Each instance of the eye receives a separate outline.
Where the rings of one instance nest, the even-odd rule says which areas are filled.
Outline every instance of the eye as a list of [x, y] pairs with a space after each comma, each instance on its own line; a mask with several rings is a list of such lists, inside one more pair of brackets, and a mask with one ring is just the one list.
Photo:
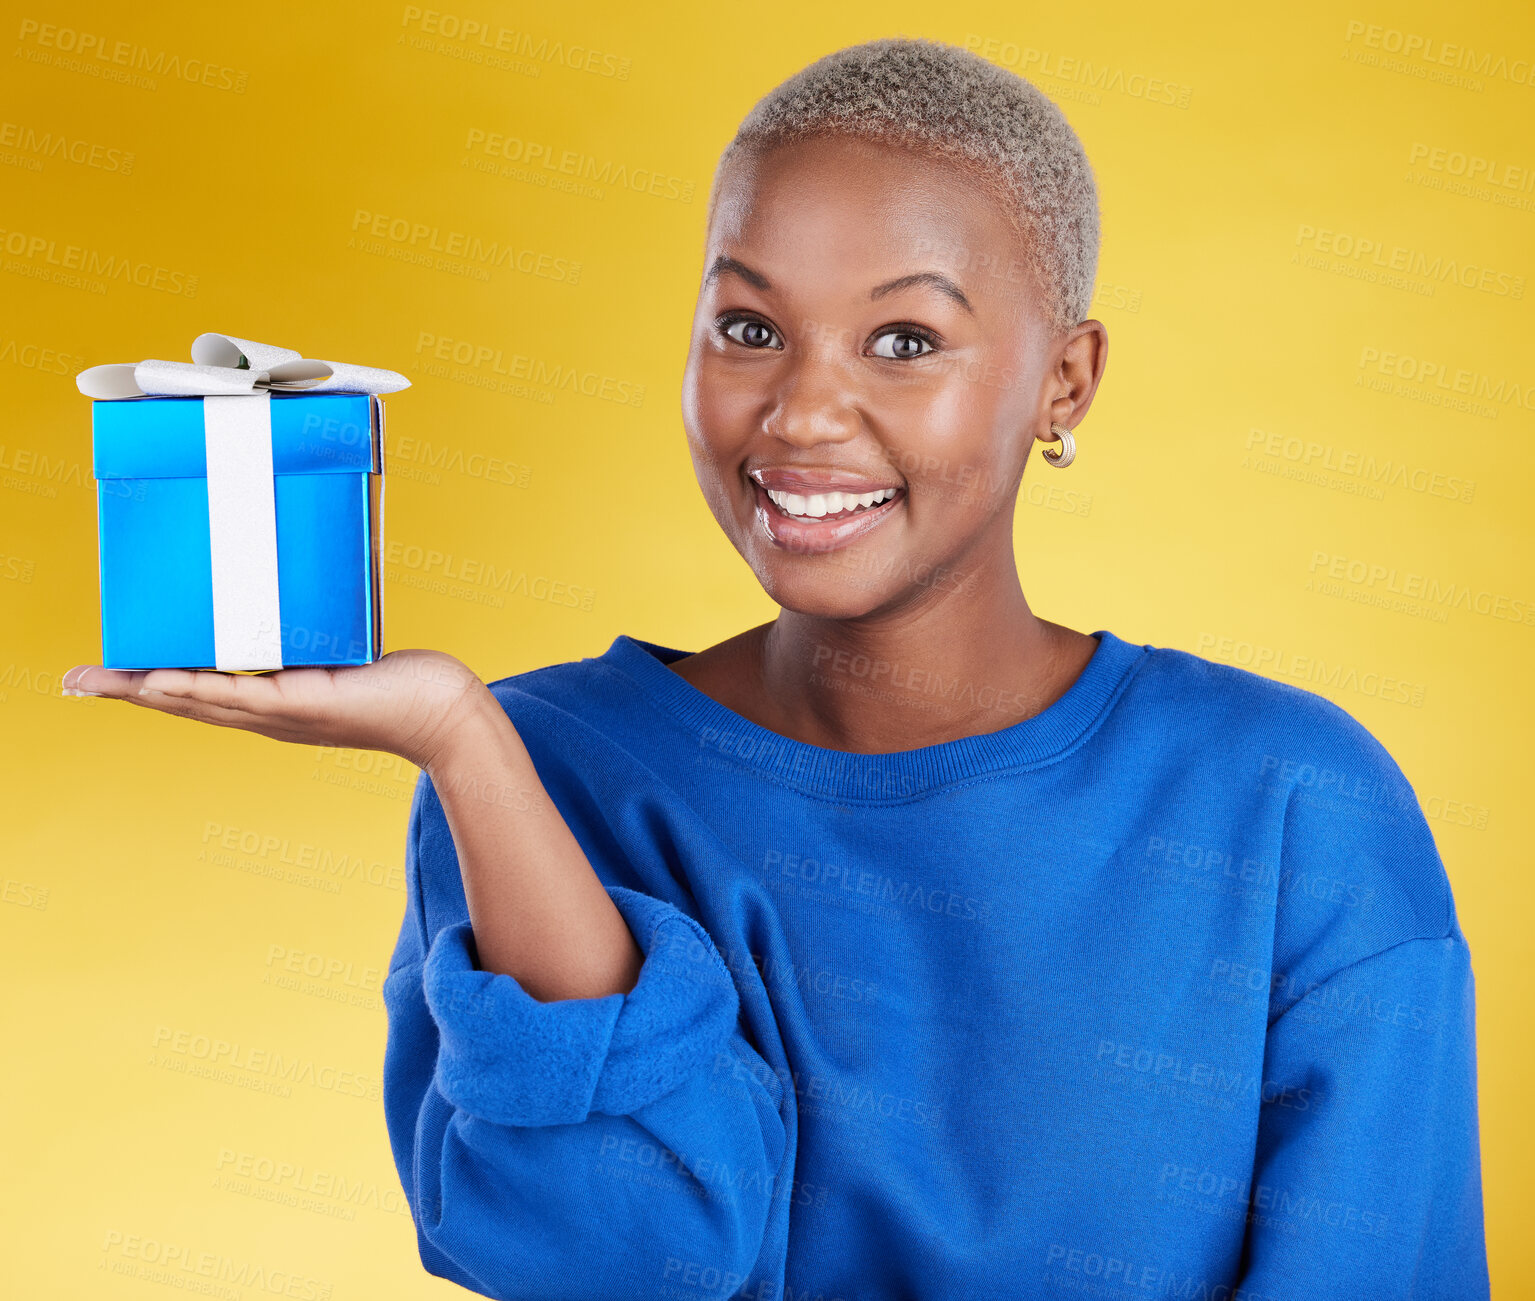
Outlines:
[[905, 325], [889, 329], [876, 337], [873, 347], [873, 355], [890, 359], [904, 360], [918, 358], [936, 349], [936, 344], [933, 336], [926, 331], [912, 326]]
[[776, 348], [782, 349], [782, 344], [769, 342], [777, 337], [775, 332], [762, 321], [754, 317], [728, 315], [720, 319], [719, 326], [725, 335], [736, 342], [753, 349]]

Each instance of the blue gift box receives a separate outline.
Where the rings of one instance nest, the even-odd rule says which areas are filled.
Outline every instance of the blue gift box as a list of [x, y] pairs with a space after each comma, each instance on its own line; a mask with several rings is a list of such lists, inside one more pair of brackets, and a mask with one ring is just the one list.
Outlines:
[[[148, 397], [93, 402], [94, 475], [97, 480], [103, 665], [115, 669], [216, 668], [213, 579], [203, 397]], [[356, 666], [382, 655], [381, 571], [384, 403], [366, 393], [271, 393], [270, 426], [282, 666]]]

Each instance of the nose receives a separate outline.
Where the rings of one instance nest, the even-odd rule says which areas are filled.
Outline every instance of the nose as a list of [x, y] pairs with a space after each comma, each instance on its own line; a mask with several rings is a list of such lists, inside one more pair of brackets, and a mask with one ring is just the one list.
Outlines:
[[763, 423], [763, 433], [788, 443], [808, 447], [827, 442], [845, 442], [856, 436], [861, 422], [855, 382], [829, 345], [802, 348], [779, 372], [774, 402]]

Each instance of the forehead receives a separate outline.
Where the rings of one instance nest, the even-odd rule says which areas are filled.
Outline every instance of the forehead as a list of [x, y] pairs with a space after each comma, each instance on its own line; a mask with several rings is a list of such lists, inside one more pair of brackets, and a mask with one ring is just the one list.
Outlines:
[[1029, 283], [1022, 240], [1011, 224], [999, 197], [969, 168], [914, 151], [848, 137], [818, 137], [732, 158], [721, 178], [708, 240], [710, 261], [719, 253], [732, 253], [766, 273], [776, 283], [858, 285], [916, 270], [939, 270], [957, 280], [971, 299], [1013, 300], [1027, 295]]

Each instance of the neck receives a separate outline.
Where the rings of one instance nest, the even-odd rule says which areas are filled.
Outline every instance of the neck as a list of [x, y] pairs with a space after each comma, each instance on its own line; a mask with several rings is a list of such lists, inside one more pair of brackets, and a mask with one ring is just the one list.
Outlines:
[[1005, 728], [1043, 711], [1071, 685], [1097, 646], [1095, 639], [1036, 617], [1021, 590], [1010, 546], [1003, 564], [971, 572], [974, 579], [963, 591], [925, 589], [923, 601], [899, 611], [852, 619], [832, 619], [785, 610], [772, 622], [750, 630], [748, 664], [760, 674], [761, 696], [772, 716], [771, 729], [813, 745], [864, 753], [886, 753], [922, 747]]

